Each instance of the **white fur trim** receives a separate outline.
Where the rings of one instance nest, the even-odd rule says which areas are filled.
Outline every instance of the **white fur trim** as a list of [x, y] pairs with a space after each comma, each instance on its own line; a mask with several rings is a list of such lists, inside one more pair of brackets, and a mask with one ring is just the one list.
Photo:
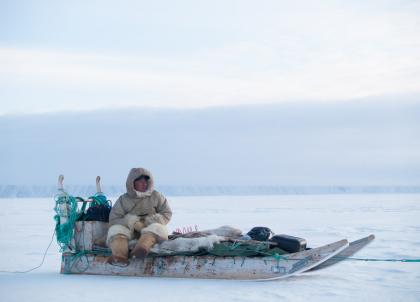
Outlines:
[[109, 244], [112, 240], [114, 236], [119, 235], [123, 235], [127, 237], [129, 239], [131, 239], [132, 234], [128, 228], [122, 225], [116, 224], [117, 225], [113, 225], [109, 228], [106, 241], [106, 243], [109, 247]]
[[201, 232], [208, 234], [212, 234], [220, 236], [229, 237], [233, 238], [238, 237], [242, 235], [242, 231], [233, 227], [229, 226], [225, 225], [227, 226], [222, 226], [218, 228], [214, 229], [206, 230]]
[[135, 190], [137, 197], [141, 198], [143, 197], [147, 197], [152, 195], [153, 191], [149, 190], [145, 191], [147, 192], [142, 192]]
[[153, 252], [160, 255], [167, 255], [185, 252], [197, 252], [200, 250], [208, 250], [212, 249], [214, 244], [226, 239], [220, 236], [215, 235], [211, 235], [206, 237], [190, 238], [178, 238], [171, 240], [165, 241], [159, 244], [154, 246], [151, 250]]
[[130, 214], [126, 214], [124, 217], [124, 221], [126, 225], [127, 225], [130, 230], [133, 230], [134, 226], [135, 223], [140, 221], [140, 218], [136, 215]]
[[148, 233], [146, 232], [152, 233], [158, 236], [159, 237], [159, 241], [168, 240], [168, 232], [166, 226], [158, 223], [153, 223], [141, 230], [141, 234]]
[[157, 223], [161, 224], [166, 225], [168, 221], [164, 216], [158, 213], [157, 214], [153, 214], [146, 217], [145, 220], [145, 224], [147, 225], [151, 225], [153, 223]]

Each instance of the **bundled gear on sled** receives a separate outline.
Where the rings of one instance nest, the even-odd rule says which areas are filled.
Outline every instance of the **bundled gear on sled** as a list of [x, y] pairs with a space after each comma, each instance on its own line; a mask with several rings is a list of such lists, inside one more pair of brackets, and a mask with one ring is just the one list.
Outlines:
[[266, 227], [255, 227], [251, 229], [247, 234], [251, 239], [258, 241], [267, 241], [273, 233], [270, 228]]
[[[109, 216], [112, 206], [111, 201], [106, 198], [106, 196], [101, 193], [96, 193], [96, 194], [88, 198], [88, 200], [82, 200], [83, 204], [81, 212], [82, 212], [78, 219], [78, 220], [83, 221], [96, 221], [109, 222]], [[89, 207], [85, 210], [87, 203], [89, 203]]]
[[[68, 194], [64, 189], [64, 176], [60, 174], [58, 184], [58, 193], [55, 197], [55, 205], [54, 210], [56, 214], [54, 217], [56, 224], [55, 230], [56, 238], [62, 252], [69, 251], [74, 251], [77, 249], [75, 240], [74, 240], [77, 221], [97, 221], [108, 222], [109, 218], [109, 214], [113, 204], [106, 197], [102, 192], [100, 185], [100, 177], [98, 176], [96, 180], [96, 187], [97, 193], [86, 200], [80, 197], [74, 197]], [[78, 207], [78, 203], [82, 203], [80, 210]]]

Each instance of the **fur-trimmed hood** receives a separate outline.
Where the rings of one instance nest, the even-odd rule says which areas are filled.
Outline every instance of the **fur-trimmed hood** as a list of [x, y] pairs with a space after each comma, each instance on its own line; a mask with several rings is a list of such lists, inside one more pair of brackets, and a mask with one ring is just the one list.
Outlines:
[[134, 186], [134, 180], [142, 175], [145, 175], [149, 177], [148, 183], [148, 187], [146, 192], [146, 195], [150, 195], [151, 191], [152, 193], [154, 189], [154, 181], [153, 176], [151, 172], [144, 168], [132, 168], [129, 173], [127, 179], [126, 184], [127, 194], [131, 197], [137, 197], [138, 195], [137, 191], [135, 191]]
[[[132, 229], [135, 222], [140, 221], [147, 226], [153, 223], [167, 224], [172, 216], [172, 212], [165, 197], [160, 193], [154, 189], [154, 181], [151, 172], [143, 168], [132, 168], [129, 173], [126, 182], [127, 192], [119, 197], [112, 208], [109, 217], [109, 226], [119, 224]], [[134, 189], [134, 180], [142, 175], [149, 176], [147, 192], [139, 192]]]

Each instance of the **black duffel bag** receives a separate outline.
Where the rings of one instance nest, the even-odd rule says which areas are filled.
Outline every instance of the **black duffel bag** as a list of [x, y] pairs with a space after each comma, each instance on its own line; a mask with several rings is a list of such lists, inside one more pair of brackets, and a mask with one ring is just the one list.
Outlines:
[[83, 201], [83, 205], [81, 210], [81, 214], [78, 219], [80, 221], [94, 221], [109, 222], [109, 216], [112, 206], [111, 201], [107, 200], [106, 196], [102, 194], [96, 194], [88, 198], [92, 201], [89, 203], [89, 208], [85, 211], [88, 202], [79, 197], [76, 197], [81, 201]]
[[270, 228], [266, 227], [254, 227], [246, 234], [251, 237], [251, 239], [259, 241], [267, 241], [273, 233]]
[[107, 204], [100, 204], [102, 205], [98, 205], [90, 206], [86, 212], [84, 219], [86, 221], [97, 221], [108, 222], [109, 220], [109, 215], [111, 210], [111, 206]]

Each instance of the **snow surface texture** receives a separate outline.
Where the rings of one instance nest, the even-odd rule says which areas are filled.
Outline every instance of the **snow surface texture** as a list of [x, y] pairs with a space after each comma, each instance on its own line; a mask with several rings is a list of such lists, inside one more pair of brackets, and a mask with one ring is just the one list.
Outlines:
[[[0, 273], [0, 301], [76, 301], [271, 301], [420, 301], [420, 263], [372, 262], [346, 261], [327, 269], [290, 278], [282, 281], [266, 282], [243, 282], [237, 281], [147, 278], [104, 276], [66, 275], [59, 274], [61, 258], [55, 241], [49, 251], [44, 265], [36, 271], [26, 274], [16, 274]], [[375, 241], [356, 256], [364, 258], [420, 258], [420, 194], [371, 195], [330, 195], [211, 197], [184, 197], [170, 198], [169, 202], [175, 214], [169, 225], [170, 230], [196, 225], [202, 230], [229, 224], [246, 232], [254, 226], [269, 226], [273, 231], [307, 238], [309, 246], [314, 247], [344, 238], [354, 240], [372, 233], [376, 235]], [[0, 199], [0, 270], [25, 270], [38, 265], [53, 233], [53, 199]]]

